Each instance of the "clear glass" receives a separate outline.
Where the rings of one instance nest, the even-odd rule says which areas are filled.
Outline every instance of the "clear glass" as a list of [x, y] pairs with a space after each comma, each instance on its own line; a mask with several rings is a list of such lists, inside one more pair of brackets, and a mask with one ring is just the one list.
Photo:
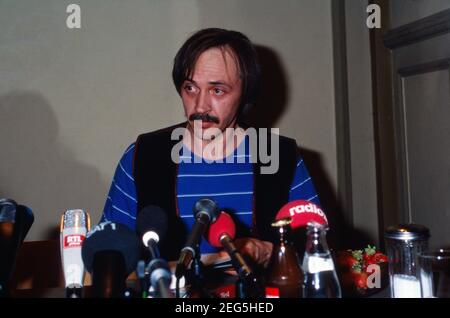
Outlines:
[[386, 248], [389, 265], [390, 289], [392, 298], [421, 298], [420, 279], [418, 268], [418, 255], [421, 253], [426, 251], [428, 247], [428, 241], [425, 239], [411, 240], [391, 239], [386, 237]]
[[419, 267], [421, 287], [421, 294], [423, 298], [450, 298], [450, 250], [444, 250], [442, 249], [436, 252], [419, 254]]
[[326, 237], [327, 227], [317, 223], [309, 223], [307, 229], [307, 239], [305, 253], [303, 261], [304, 283], [303, 293], [305, 298], [341, 298], [342, 296], [341, 289], [331, 254], [328, 248]]

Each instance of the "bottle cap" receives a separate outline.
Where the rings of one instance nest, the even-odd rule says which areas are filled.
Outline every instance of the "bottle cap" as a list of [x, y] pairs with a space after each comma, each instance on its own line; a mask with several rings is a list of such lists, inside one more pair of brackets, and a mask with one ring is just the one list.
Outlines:
[[385, 232], [385, 238], [397, 240], [421, 240], [428, 239], [430, 236], [429, 229], [423, 225], [415, 224], [400, 224], [400, 225], [388, 227]]
[[271, 226], [274, 227], [283, 227], [287, 226], [292, 223], [292, 218], [290, 217], [286, 217], [288, 218], [283, 218], [272, 223]]

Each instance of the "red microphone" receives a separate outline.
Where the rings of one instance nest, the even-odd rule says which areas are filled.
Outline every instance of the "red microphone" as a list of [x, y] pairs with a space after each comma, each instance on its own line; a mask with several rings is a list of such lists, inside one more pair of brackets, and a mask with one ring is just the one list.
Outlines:
[[236, 233], [235, 225], [233, 220], [230, 215], [222, 211], [219, 215], [215, 222], [210, 225], [208, 229], [206, 234], [206, 238], [210, 245], [220, 248], [223, 247], [224, 249], [229, 255], [235, 269], [238, 273], [241, 278], [245, 278], [252, 274], [252, 271], [238, 251], [233, 243], [234, 238]]
[[304, 227], [310, 222], [316, 222], [322, 225], [327, 225], [328, 221], [325, 214], [321, 208], [317, 205], [311, 202], [304, 200], [298, 200], [287, 203], [283, 206], [279, 211], [276, 216], [276, 220], [278, 220], [289, 217], [293, 219], [290, 225], [292, 229], [296, 229], [300, 227]]

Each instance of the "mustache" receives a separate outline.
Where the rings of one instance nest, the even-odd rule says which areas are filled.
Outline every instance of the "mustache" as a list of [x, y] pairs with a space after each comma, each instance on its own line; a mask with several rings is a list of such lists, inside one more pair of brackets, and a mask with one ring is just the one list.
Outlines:
[[219, 118], [212, 116], [208, 114], [195, 113], [191, 115], [190, 114], [189, 120], [192, 121], [197, 120], [201, 120], [205, 122], [212, 122], [218, 124], [220, 123]]

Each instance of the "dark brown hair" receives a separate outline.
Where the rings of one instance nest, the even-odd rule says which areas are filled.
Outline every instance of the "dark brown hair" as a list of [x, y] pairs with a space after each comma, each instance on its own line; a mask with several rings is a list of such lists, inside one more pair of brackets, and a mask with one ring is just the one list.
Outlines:
[[183, 45], [175, 56], [172, 74], [173, 81], [179, 94], [181, 94], [181, 86], [185, 80], [191, 78], [196, 63], [199, 56], [205, 51], [213, 47], [225, 48], [227, 47], [231, 49], [237, 58], [242, 85], [242, 94], [240, 102], [240, 111], [242, 111], [244, 106], [249, 106], [254, 104], [256, 99], [259, 85], [260, 75], [260, 68], [254, 46], [250, 41], [247, 36], [239, 32], [216, 28], [207, 28], [199, 31], [192, 35]]

